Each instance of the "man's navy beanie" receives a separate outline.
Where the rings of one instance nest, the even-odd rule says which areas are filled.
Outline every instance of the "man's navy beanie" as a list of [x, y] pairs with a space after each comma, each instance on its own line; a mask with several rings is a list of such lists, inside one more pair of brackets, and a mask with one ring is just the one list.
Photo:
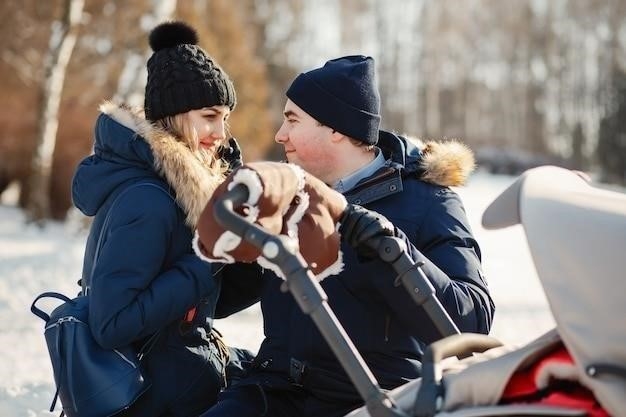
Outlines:
[[293, 81], [286, 94], [290, 100], [319, 122], [347, 136], [371, 145], [377, 144], [378, 132], [381, 118], [379, 113], [380, 101], [375, 75], [375, 65], [374, 58], [358, 55], [338, 58], [326, 62], [324, 66], [301, 74]]

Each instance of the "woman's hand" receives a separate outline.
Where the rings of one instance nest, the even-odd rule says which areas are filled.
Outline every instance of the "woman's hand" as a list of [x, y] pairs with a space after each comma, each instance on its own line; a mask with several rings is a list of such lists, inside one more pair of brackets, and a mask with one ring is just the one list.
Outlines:
[[234, 137], [231, 137], [226, 144], [222, 145], [218, 150], [218, 157], [224, 160], [228, 165], [228, 171], [230, 172], [243, 165], [243, 160], [240, 147], [237, 141]]

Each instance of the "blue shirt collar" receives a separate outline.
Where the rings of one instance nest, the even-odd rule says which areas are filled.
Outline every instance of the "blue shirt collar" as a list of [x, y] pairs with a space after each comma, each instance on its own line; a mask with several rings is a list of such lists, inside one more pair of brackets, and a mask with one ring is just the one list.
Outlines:
[[345, 193], [355, 187], [359, 181], [372, 175], [382, 167], [385, 165], [385, 159], [381, 150], [377, 147], [375, 147], [376, 157], [371, 162], [354, 172], [336, 182], [332, 187], [335, 190], [341, 193]]

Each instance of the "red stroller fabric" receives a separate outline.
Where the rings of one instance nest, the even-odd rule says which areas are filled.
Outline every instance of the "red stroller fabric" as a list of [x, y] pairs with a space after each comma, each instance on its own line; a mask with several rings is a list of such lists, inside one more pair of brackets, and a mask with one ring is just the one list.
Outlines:
[[[556, 349], [548, 353], [525, 370], [516, 372], [506, 386], [501, 400], [501, 404], [526, 403], [535, 403], [579, 410], [585, 410], [590, 417], [610, 417], [597, 401], [592, 392], [576, 381], [568, 378], [575, 378], [575, 367], [573, 359], [562, 343]], [[564, 379], [550, 378], [546, 387], [545, 375], [557, 373], [558, 369]]]

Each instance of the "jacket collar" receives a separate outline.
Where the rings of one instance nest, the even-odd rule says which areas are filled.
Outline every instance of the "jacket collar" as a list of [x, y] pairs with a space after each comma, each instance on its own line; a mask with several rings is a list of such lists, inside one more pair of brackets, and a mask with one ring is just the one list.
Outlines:
[[211, 173], [193, 154], [191, 150], [169, 133], [146, 120], [144, 116], [138, 111], [107, 101], [100, 106], [101, 112], [107, 115], [120, 124], [135, 132], [149, 145], [153, 155], [155, 169], [168, 183], [175, 193], [177, 202], [186, 214], [186, 223], [190, 226], [195, 228], [199, 217], [214, 190], [224, 179], [224, 175]]
[[424, 142], [417, 138], [408, 136], [404, 137], [385, 131], [380, 131], [378, 146], [382, 149], [385, 156], [408, 174], [415, 174], [421, 180], [437, 185], [446, 187], [463, 185], [475, 167], [475, 161], [472, 151], [464, 144], [456, 140], [444, 141], [430, 141]]
[[346, 194], [347, 200], [352, 203], [363, 204], [402, 191], [402, 178], [406, 176], [412, 176], [429, 183], [445, 187], [463, 185], [473, 170], [475, 165], [473, 153], [467, 146], [457, 141], [438, 142], [434, 141], [423, 142], [417, 138], [400, 136], [393, 133], [380, 130], [378, 145], [387, 160], [387, 165], [371, 176], [362, 180], [355, 188]]

